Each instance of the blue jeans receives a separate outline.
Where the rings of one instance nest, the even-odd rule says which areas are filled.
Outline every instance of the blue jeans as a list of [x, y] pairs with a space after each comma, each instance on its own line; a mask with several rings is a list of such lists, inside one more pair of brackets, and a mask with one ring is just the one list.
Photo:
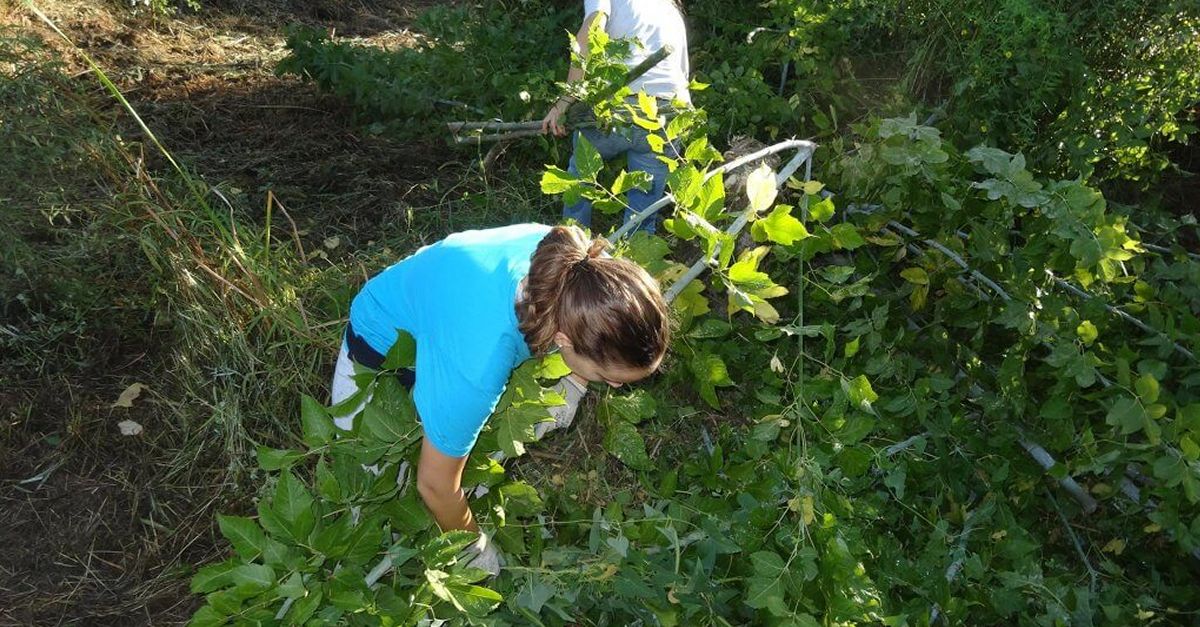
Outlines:
[[[575, 132], [573, 139], [573, 152], [567, 170], [572, 174], [578, 174], [575, 152], [581, 134], [595, 147], [603, 159], [607, 161], [623, 153], [627, 156], [627, 172], [639, 171], [648, 173], [653, 178], [649, 191], [633, 189], [627, 193], [627, 207], [624, 218], [627, 223], [635, 215], [663, 197], [669, 169], [652, 150], [646, 140], [647, 130], [636, 128], [621, 132], [606, 133], [594, 128], [586, 128]], [[564, 207], [564, 217], [572, 219], [584, 226], [591, 227], [592, 207], [591, 200], [583, 199], [572, 205]], [[654, 234], [659, 217], [658, 213], [639, 224], [638, 229]], [[664, 156], [678, 157], [678, 149], [673, 142], [668, 142], [663, 149]]]

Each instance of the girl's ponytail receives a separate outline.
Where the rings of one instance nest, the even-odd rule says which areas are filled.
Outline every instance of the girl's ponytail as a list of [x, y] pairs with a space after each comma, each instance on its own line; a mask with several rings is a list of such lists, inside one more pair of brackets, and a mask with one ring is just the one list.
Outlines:
[[536, 354], [545, 353], [553, 346], [555, 333], [561, 331], [572, 340], [576, 352], [600, 363], [617, 363], [631, 367], [648, 368], [662, 357], [669, 342], [669, 314], [657, 282], [637, 264], [627, 260], [600, 256], [609, 243], [602, 239], [589, 240], [580, 228], [572, 226], [556, 226], [540, 243], [532, 257], [523, 300], [517, 305], [520, 328], [531, 351]]

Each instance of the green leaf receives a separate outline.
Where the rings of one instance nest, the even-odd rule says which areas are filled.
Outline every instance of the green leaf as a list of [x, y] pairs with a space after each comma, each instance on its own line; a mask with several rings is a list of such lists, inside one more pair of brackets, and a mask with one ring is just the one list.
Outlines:
[[366, 603], [366, 596], [369, 592], [365, 584], [361, 570], [350, 568], [338, 570], [330, 580], [328, 586], [328, 600], [330, 604], [345, 611], [354, 612], [360, 611]]
[[275, 449], [263, 446], [258, 446], [256, 453], [257, 461], [262, 469], [268, 471], [275, 471], [290, 467], [297, 461], [304, 457], [304, 453], [298, 451]]
[[360, 521], [353, 531], [348, 539], [342, 560], [345, 565], [364, 565], [375, 560], [376, 556], [381, 552], [384, 541], [389, 538], [381, 516], [376, 516], [365, 521]]
[[782, 558], [776, 553], [765, 551], [761, 551], [751, 554], [750, 559], [755, 575], [748, 580], [748, 588], [745, 600], [746, 605], [759, 609], [766, 609], [776, 616], [785, 616], [788, 612], [784, 600], [786, 592], [784, 576], [785, 572], [785, 564]]
[[289, 471], [285, 471], [280, 477], [271, 506], [287, 526], [293, 538], [300, 542], [304, 542], [315, 524], [315, 515], [313, 511], [314, 499], [307, 491], [302, 483]]
[[813, 220], [822, 223], [828, 220], [834, 215], [835, 209], [834, 204], [831, 198], [824, 198], [808, 207], [808, 217]]
[[577, 170], [581, 178], [593, 181], [603, 166], [603, 160], [597, 149], [588, 141], [584, 135], [578, 134], [574, 150], [574, 158]]
[[1136, 399], [1125, 397], [1120, 399], [1115, 403], [1106, 416], [1106, 423], [1120, 428], [1120, 432], [1125, 435], [1137, 432], [1143, 428], [1148, 419], [1144, 408]]
[[775, 182], [775, 173], [765, 162], [748, 175], [746, 182], [746, 191], [749, 201], [749, 206], [754, 213], [760, 213], [770, 207], [775, 200], [778, 191]]
[[[677, 207], [681, 209], [691, 209], [703, 188], [703, 176], [695, 166], [689, 163], [678, 165], [668, 176], [668, 184], [672, 193], [676, 199]], [[675, 216], [680, 217], [681, 212], [677, 211]], [[692, 224], [693, 229], [697, 226]], [[708, 229], [714, 228], [709, 225]]]
[[809, 237], [810, 233], [800, 221], [791, 215], [792, 207], [788, 205], [780, 204], [773, 209], [769, 215], [756, 221], [754, 227], [760, 231], [765, 239], [786, 246], [790, 246], [795, 242]]
[[217, 518], [220, 531], [223, 536], [230, 541], [238, 555], [245, 559], [253, 559], [262, 553], [267, 542], [267, 538], [257, 523], [249, 518], [234, 516], [227, 516], [218, 514]]
[[420, 498], [416, 490], [409, 490], [404, 496], [386, 501], [381, 507], [395, 531], [411, 536], [431, 528], [434, 523], [428, 509]]
[[543, 502], [536, 489], [527, 483], [520, 481], [514, 481], [501, 486], [498, 490], [505, 511], [509, 516], [522, 517], [530, 517], [542, 512], [544, 508]]
[[707, 221], [714, 222], [720, 219], [725, 206], [726, 198], [725, 194], [723, 174], [718, 172], [703, 182], [698, 195], [698, 212]]
[[888, 472], [884, 479], [884, 484], [892, 490], [897, 500], [902, 501], [904, 497], [906, 482], [906, 469], [904, 465], [900, 465]]
[[300, 574], [294, 572], [284, 583], [279, 586], [278, 591], [280, 597], [297, 599], [302, 597], [306, 594], [306, 590], [303, 584], [302, 578]]
[[547, 408], [539, 403], [526, 402], [515, 404], [493, 416], [492, 421], [492, 426], [501, 450], [510, 458], [520, 456], [525, 453], [524, 443], [534, 441], [537, 437], [533, 426], [550, 418]]
[[646, 452], [644, 439], [633, 424], [625, 421], [614, 421], [609, 426], [603, 441], [603, 448], [619, 460], [634, 469], [648, 469], [651, 465]]
[[857, 249], [866, 243], [856, 227], [854, 225], [846, 223], [842, 223], [834, 226], [830, 229], [834, 244], [836, 248], [851, 250]]
[[187, 624], [190, 627], [219, 627], [228, 623], [227, 617], [210, 605], [205, 605], [195, 612]]
[[258, 592], [266, 591], [276, 584], [276, 576], [274, 570], [268, 566], [259, 564], [244, 564], [232, 570], [230, 576], [233, 583], [244, 590], [252, 590]]
[[785, 564], [782, 558], [776, 553], [767, 551], [761, 551], [750, 554], [750, 561], [756, 575], [768, 578], [776, 578], [782, 575], [785, 569]]
[[403, 444], [415, 439], [419, 432], [419, 427], [416, 420], [416, 409], [410, 396], [406, 395], [398, 405], [398, 411], [388, 411], [377, 402], [373, 402], [367, 405], [359, 416], [361, 425], [359, 432], [385, 444]]
[[603, 400], [601, 407], [606, 418], [616, 418], [636, 424], [655, 415], [657, 411], [657, 405], [653, 397], [644, 389], [638, 389], [628, 394], [621, 396], [613, 395]]
[[448, 565], [455, 560], [459, 553], [469, 545], [477, 541], [479, 537], [479, 533], [463, 530], [454, 530], [443, 533], [429, 541], [420, 550], [420, 558], [427, 568], [440, 568]]
[[717, 318], [705, 318], [688, 332], [687, 336], [694, 339], [719, 339], [728, 336], [732, 331], [732, 325], [727, 321]]
[[310, 591], [304, 596], [294, 603], [285, 617], [287, 619], [285, 624], [294, 625], [302, 625], [309, 620], [320, 606], [323, 599], [323, 595], [320, 589]]
[[1136, 380], [1134, 386], [1138, 396], [1146, 404], [1154, 404], [1158, 399], [1160, 391], [1158, 381], [1150, 374], [1144, 374]]
[[321, 497], [328, 501], [336, 503], [342, 501], [343, 495], [343, 490], [335, 475], [329, 468], [323, 458], [318, 461], [315, 473], [315, 478], [317, 490]]
[[350, 514], [346, 512], [331, 523], [322, 523], [323, 527], [319, 529], [309, 543], [311, 548], [331, 559], [336, 560], [344, 554], [352, 531], [353, 522]]
[[229, 560], [224, 562], [203, 567], [191, 578], [190, 589], [193, 594], [202, 594], [212, 592], [232, 584], [232, 571], [240, 565], [239, 561]]
[[564, 193], [580, 184], [581, 180], [577, 177], [562, 169], [554, 166], [548, 166], [544, 172], [540, 183], [543, 194], [560, 194]]
[[439, 569], [427, 569], [425, 573], [426, 581], [430, 588], [436, 596], [444, 601], [448, 602], [461, 612], [477, 617], [484, 616], [497, 606], [503, 599], [498, 593], [489, 589], [461, 582], [454, 576]]
[[561, 353], [553, 353], [543, 357], [538, 363], [535, 373], [535, 377], [545, 380], [557, 380], [571, 373], [570, 368], [566, 365], [562, 357]]
[[633, 189], [637, 189], [643, 191], [648, 191], [653, 182], [653, 178], [648, 173], [639, 171], [629, 172], [622, 170], [617, 176], [611, 188], [613, 195], [621, 195]]
[[642, 231], [637, 231], [627, 239], [628, 247], [623, 256], [643, 266], [652, 275], [657, 276], [672, 266], [671, 262], [667, 259], [671, 253], [670, 245], [662, 238]]
[[873, 389], [865, 375], [859, 375], [844, 385], [851, 404], [865, 411], [871, 412], [871, 404], [878, 400], [878, 396]]
[[412, 335], [402, 329], [397, 329], [398, 333], [397, 338], [388, 351], [382, 366], [386, 370], [392, 370], [415, 367], [416, 350], [417, 350], [416, 342]]
[[728, 370], [724, 362], [719, 356], [709, 353], [702, 353], [693, 358], [689, 364], [694, 375], [700, 395], [712, 408], [719, 409], [720, 405], [715, 393], [715, 388], [733, 385], [733, 381], [729, 377]]
[[324, 406], [311, 396], [303, 395], [301, 405], [301, 412], [304, 441], [311, 447], [316, 447], [326, 444], [331, 441], [335, 433], [336, 427]]
[[1200, 446], [1188, 435], [1184, 435], [1180, 441], [1180, 448], [1185, 458], [1191, 461], [1197, 461], [1200, 457]]

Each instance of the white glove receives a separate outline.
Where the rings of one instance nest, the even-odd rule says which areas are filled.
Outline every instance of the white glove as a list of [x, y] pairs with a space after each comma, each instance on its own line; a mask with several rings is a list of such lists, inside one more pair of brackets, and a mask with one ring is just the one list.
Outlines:
[[480, 529], [478, 540], [464, 550], [467, 566], [485, 571], [492, 577], [498, 576], [504, 563], [504, 559], [492, 541], [490, 534]]
[[540, 440], [550, 431], [561, 428], [566, 428], [571, 424], [581, 401], [588, 391], [586, 385], [580, 382], [571, 374], [560, 379], [552, 389], [559, 393], [566, 400], [565, 404], [546, 408], [554, 420], [539, 423], [534, 426], [536, 438]]

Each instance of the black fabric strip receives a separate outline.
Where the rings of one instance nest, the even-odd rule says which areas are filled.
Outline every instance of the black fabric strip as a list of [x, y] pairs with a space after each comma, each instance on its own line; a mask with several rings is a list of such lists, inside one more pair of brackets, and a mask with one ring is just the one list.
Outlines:
[[381, 369], [386, 357], [375, 350], [359, 335], [354, 330], [352, 326], [348, 322], [346, 330], [346, 340], [350, 358], [355, 362], [366, 367], [377, 370]]
[[[350, 359], [359, 365], [376, 370], [381, 369], [386, 357], [373, 349], [361, 336], [354, 332], [353, 328], [348, 322], [346, 332], [346, 340]], [[411, 390], [415, 384], [415, 370], [406, 368], [397, 371], [396, 375], [399, 381], [406, 389]]]

